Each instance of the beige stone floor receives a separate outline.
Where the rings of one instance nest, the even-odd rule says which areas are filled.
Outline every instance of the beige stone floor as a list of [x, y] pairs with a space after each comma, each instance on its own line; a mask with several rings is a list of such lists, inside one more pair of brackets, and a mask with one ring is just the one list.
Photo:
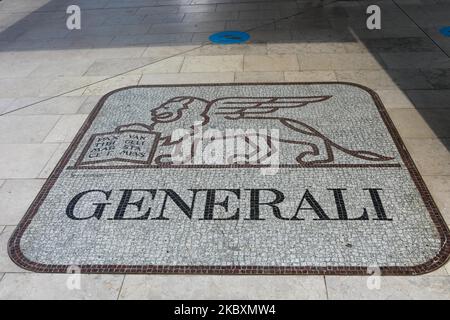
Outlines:
[[[66, 284], [68, 276], [63, 274], [36, 274], [24, 271], [11, 262], [6, 251], [8, 238], [99, 97], [109, 91], [126, 85], [149, 84], [304, 81], [351, 81], [371, 87], [380, 95], [447, 222], [450, 218], [450, 39], [437, 32], [440, 26], [449, 25], [450, 5], [446, 0], [329, 1], [324, 7], [313, 7], [310, 0], [129, 0], [2, 0], [0, 7], [0, 299], [27, 298], [66, 299], [219, 298], [341, 299], [450, 298], [450, 264], [422, 277], [381, 277], [380, 288], [370, 290], [367, 285], [368, 277], [319, 276], [207, 276], [143, 275], [82, 275], [80, 290], [69, 290]], [[248, 30], [252, 38], [248, 44], [223, 46], [207, 44], [209, 33], [226, 29]], [[382, 31], [368, 31], [365, 27], [365, 8], [374, 2], [382, 7]], [[65, 26], [65, 10], [69, 4], [79, 4], [82, 10], [82, 30], [69, 31]]]

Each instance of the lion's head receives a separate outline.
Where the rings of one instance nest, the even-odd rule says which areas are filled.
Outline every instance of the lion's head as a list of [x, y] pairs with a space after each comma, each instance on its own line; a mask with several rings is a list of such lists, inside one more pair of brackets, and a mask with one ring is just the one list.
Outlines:
[[151, 111], [152, 131], [161, 133], [162, 134], [161, 138], [166, 138], [170, 142], [170, 137], [173, 131], [179, 129], [190, 129], [195, 124], [199, 122], [203, 124], [207, 122], [207, 116], [205, 111], [209, 103], [209, 101], [200, 98], [184, 96], [179, 96], [170, 99]]
[[196, 99], [192, 97], [176, 97], [167, 101], [151, 111], [151, 118], [152, 122], [157, 123], [168, 123], [176, 121], [182, 117], [183, 111], [188, 109], [190, 104]]

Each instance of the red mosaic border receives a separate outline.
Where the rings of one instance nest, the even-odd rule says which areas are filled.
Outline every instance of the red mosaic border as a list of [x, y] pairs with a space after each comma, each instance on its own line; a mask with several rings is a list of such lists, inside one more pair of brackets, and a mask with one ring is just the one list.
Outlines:
[[[444, 265], [450, 256], [449, 230], [420, 174], [378, 95], [372, 90], [364, 86], [348, 82], [294, 82], [278, 83], [243, 83], [209, 84], [159, 85], [139, 85], [120, 88], [112, 91], [102, 97], [88, 117], [80, 130], [42, 188], [25, 215], [15, 230], [8, 243], [8, 253], [10, 257], [18, 266], [34, 272], [55, 273], [66, 273], [70, 265], [47, 265], [31, 261], [23, 254], [20, 248], [20, 240], [38, 210], [74, 152], [86, 132], [96, 117], [107, 98], [113, 94], [123, 90], [134, 88], [183, 87], [212, 86], [276, 85], [315, 85], [340, 84], [358, 87], [371, 95], [384, 122], [410, 174], [439, 233], [441, 241], [441, 249], [437, 255], [423, 264], [405, 267], [391, 266], [380, 267], [381, 275], [419, 275], [433, 271]], [[294, 267], [276, 266], [189, 266], [135, 265], [80, 265], [81, 273], [117, 273], [140, 274], [144, 273], [159, 274], [243, 274], [250, 275], [254, 274], [305, 275], [367, 275], [367, 266], [331, 266], [327, 267], [311, 266]]]

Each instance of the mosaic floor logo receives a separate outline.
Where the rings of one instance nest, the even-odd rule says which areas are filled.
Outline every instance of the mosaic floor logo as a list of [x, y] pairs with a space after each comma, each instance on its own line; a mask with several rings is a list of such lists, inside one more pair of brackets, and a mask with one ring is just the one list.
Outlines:
[[[16, 263], [30, 270], [45, 272], [67, 272], [75, 264], [81, 272], [132, 273], [172, 273], [371, 274], [368, 289], [379, 288], [379, 274], [417, 274], [431, 271], [442, 265], [450, 254], [449, 232], [378, 96], [371, 90], [355, 84], [334, 83], [304, 83], [136, 86], [115, 90], [101, 99], [33, 203], [8, 243], [9, 254]], [[69, 288], [79, 288], [78, 273], [70, 275]], [[276, 165], [276, 174], [261, 174], [261, 170]]]
[[[133, 166], [162, 167], [184, 167], [193, 166], [205, 168], [210, 166], [241, 167], [274, 167], [297, 166], [301, 167], [390, 166], [395, 167], [394, 157], [369, 150], [349, 148], [332, 140], [318, 129], [303, 121], [296, 110], [332, 99], [332, 95], [318, 96], [276, 97], [226, 97], [209, 100], [201, 97], [185, 96], [173, 97], [151, 110], [151, 116], [148, 123], [136, 123], [120, 125], [113, 132], [97, 133], [92, 135], [74, 168], [99, 168], [110, 167], [114, 163], [121, 162], [116, 168]], [[280, 151], [292, 155], [280, 163]], [[214, 122], [220, 122], [227, 130], [215, 129]], [[257, 123], [260, 128], [249, 127], [248, 123]], [[340, 161], [336, 159], [335, 153], [340, 153]], [[354, 159], [361, 160], [355, 164]]]

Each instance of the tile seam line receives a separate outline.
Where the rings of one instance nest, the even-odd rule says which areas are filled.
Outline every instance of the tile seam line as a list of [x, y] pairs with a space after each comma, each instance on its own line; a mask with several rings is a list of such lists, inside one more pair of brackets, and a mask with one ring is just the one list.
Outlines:
[[123, 288], [126, 276], [126, 274], [124, 274], [122, 280], [120, 287], [118, 291], [117, 298], [115, 299], [116, 301], [120, 300], [120, 298]]
[[[54, 151], [45, 163], [41, 170], [40, 170], [36, 179], [31, 179], [34, 180], [45, 180], [48, 178], [40, 178], [44, 171], [47, 167], [47, 166], [58, 151], [58, 150], [61, 146], [61, 144], [58, 144], [55, 149]], [[56, 124], [49, 133], [56, 127]]]
[[450, 56], [434, 39], [409, 15], [406, 11], [406, 10], [401, 7], [396, 1], [397, 0], [390, 0], [412, 21], [417, 27], [417, 28], [421, 30], [426, 36], [428, 38], [433, 42], [436, 47], [440, 49], [441, 52], [445, 54], [449, 59], [450, 57]]
[[[410, 139], [419, 140], [442, 140], [442, 139], [446, 140], [450, 140], [450, 137], [444, 136], [437, 136], [433, 137], [401, 137], [406, 140]], [[391, 109], [394, 110], [396, 109]]]
[[326, 296], [326, 300], [330, 300], [329, 296], [327, 282], [326, 277], [324, 274], [323, 278], [325, 289]]
[[[56, 95], [33, 103], [28, 105], [23, 106], [16, 109], [5, 112], [0, 114], [0, 117], [21, 110], [53, 99], [59, 97], [64, 96], [67, 94], [83, 89], [85, 89], [84, 93], [88, 87], [94, 85], [125, 75], [129, 73], [162, 61], [194, 51], [212, 44], [208, 42], [200, 43], [197, 48], [189, 49], [184, 51], [155, 61], [126, 71], [94, 82]], [[317, 7], [311, 7], [313, 8], [308, 8], [302, 11], [297, 12], [291, 15], [283, 17], [267, 23], [245, 30], [245, 32], [249, 32], [262, 27], [269, 25], [274, 24], [280, 21], [293, 17], [302, 15], [308, 13], [311, 9], [315, 9]], [[323, 8], [333, 4], [340, 0], [335, 0], [331, 2], [320, 6]]]

